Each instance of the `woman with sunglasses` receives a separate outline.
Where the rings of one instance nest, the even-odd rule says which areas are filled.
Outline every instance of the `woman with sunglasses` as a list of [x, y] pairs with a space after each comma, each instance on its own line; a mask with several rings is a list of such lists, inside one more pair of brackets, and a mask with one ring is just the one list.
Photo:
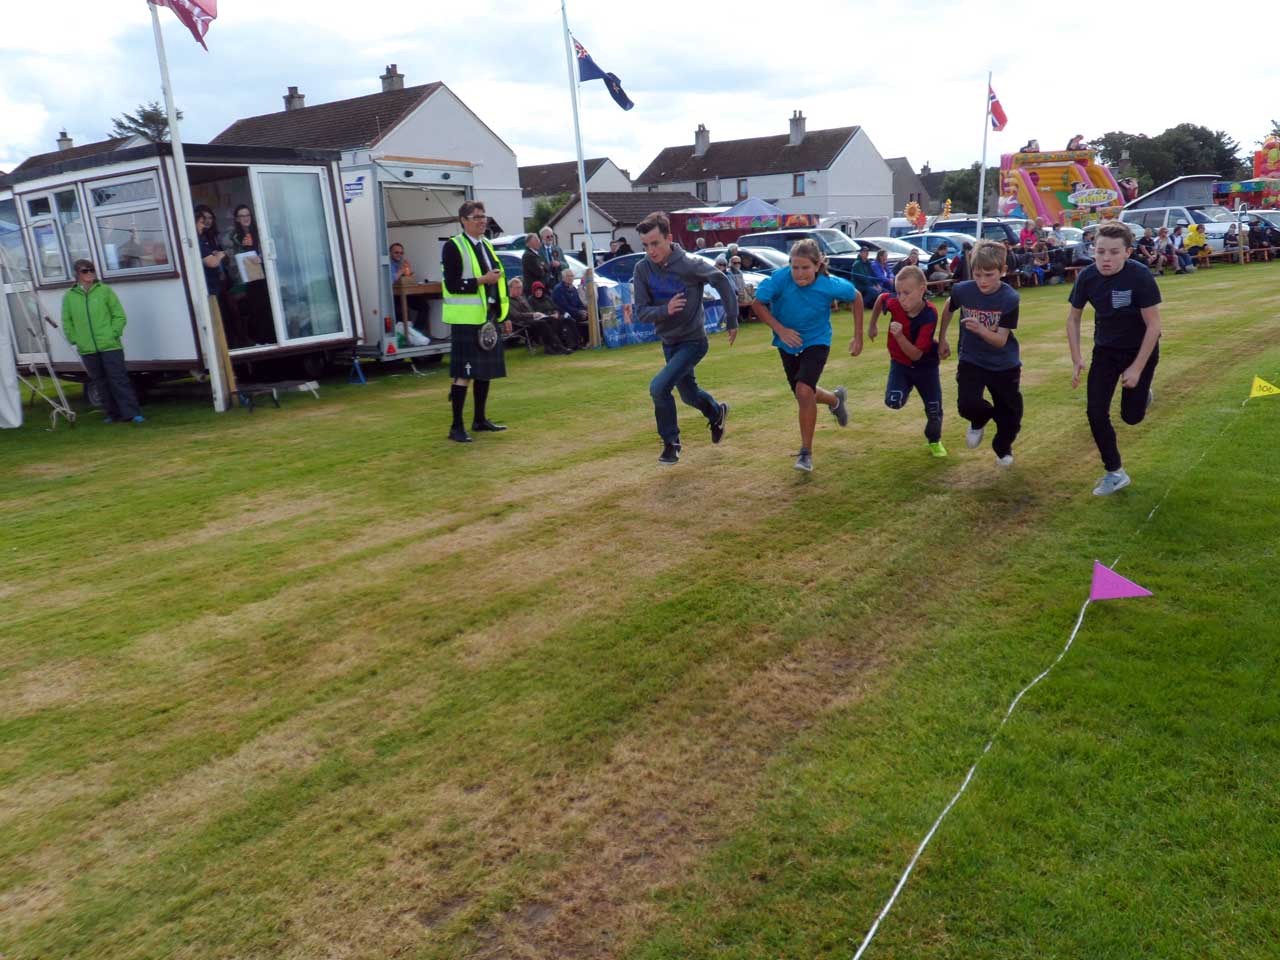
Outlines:
[[76, 284], [67, 291], [62, 302], [61, 321], [64, 335], [79, 354], [92, 386], [103, 400], [106, 411], [105, 423], [123, 421], [144, 422], [126, 367], [121, 338], [128, 319], [114, 290], [98, 279], [93, 262], [82, 258], [74, 264]]

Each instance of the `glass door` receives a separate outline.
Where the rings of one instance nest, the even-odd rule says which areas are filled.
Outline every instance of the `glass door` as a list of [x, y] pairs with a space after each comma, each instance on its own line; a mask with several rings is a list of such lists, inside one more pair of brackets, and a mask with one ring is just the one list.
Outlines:
[[0, 322], [4, 322], [3, 314], [7, 313], [17, 348], [19, 362], [49, 361], [38, 334], [41, 322], [40, 307], [35, 293], [30, 262], [18, 219], [15, 199], [0, 200], [0, 290], [5, 302], [5, 310], [0, 312]]
[[306, 167], [250, 167], [252, 189], [260, 229], [265, 273], [280, 344], [350, 336], [351, 323], [345, 289], [345, 274], [340, 264], [337, 230], [333, 219], [329, 188], [322, 169]]

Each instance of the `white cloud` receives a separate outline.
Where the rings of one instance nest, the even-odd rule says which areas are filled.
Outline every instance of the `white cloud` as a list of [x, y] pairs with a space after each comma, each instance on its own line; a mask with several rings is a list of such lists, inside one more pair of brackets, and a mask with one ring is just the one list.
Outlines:
[[[804, 109], [810, 129], [860, 124], [884, 156], [907, 155], [916, 167], [929, 160], [935, 169], [967, 165], [979, 156], [986, 70], [1011, 119], [1007, 130], [990, 138], [989, 161], [1034, 136], [1048, 146], [1117, 129], [1153, 134], [1182, 121], [1224, 130], [1247, 146], [1270, 126], [1261, 91], [1274, 88], [1277, 69], [1256, 56], [1230, 62], [1231, 83], [1181, 82], [1193, 56], [1208, 54], [1189, 40], [1205, 9], [1189, 0], [1167, 0], [1153, 18], [1149, 1], [1109, 4], [1105, 17], [1049, 6], [982, 9], [932, 0], [832, 3], [791, 8], [760, 0], [695, 6], [571, 2], [568, 11], [577, 36], [604, 69], [617, 73], [637, 107], [623, 114], [597, 82], [583, 87], [582, 126], [586, 154], [606, 154], [637, 175], [663, 146], [690, 142], [697, 123], [706, 123], [716, 140], [784, 132], [791, 110]], [[208, 34], [209, 54], [195, 46], [169, 11], [160, 10], [186, 136], [206, 140], [237, 118], [279, 110], [286, 86], [296, 84], [313, 103], [376, 91], [384, 64], [396, 61], [410, 84], [442, 79], [517, 151], [522, 163], [570, 159], [573, 143], [558, 3], [471, 0], [463, 17], [446, 16], [437, 4], [405, 4], [399, 0], [220, 0], [220, 16]], [[51, 150], [63, 125], [79, 143], [106, 136], [111, 117], [160, 96], [148, 12], [142, 0], [23, 0], [5, 5], [0, 51], [0, 169], [29, 154]]]

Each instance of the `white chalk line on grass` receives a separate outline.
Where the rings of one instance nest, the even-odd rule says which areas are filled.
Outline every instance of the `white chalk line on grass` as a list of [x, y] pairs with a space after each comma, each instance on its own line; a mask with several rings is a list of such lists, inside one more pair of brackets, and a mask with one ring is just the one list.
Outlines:
[[[1064, 646], [1051, 663], [1013, 698], [995, 730], [968, 771], [960, 786], [937, 817], [917, 848], [886, 903], [879, 913], [851, 960], [860, 960], [874, 938], [880, 926], [904, 888], [914, 868], [943, 821], [969, 786], [981, 761], [991, 749], [996, 739], [1023, 697], [1046, 677], [1070, 650], [1082, 626], [1086, 612], [1092, 601], [1087, 598], [1081, 607], [1075, 624]], [[1205, 447], [1197, 459], [1178, 480], [1185, 479], [1203, 462], [1207, 455], [1219, 443], [1236, 418], [1225, 419], [1223, 427]], [[1156, 514], [1178, 481], [1174, 480], [1169, 484], [1158, 502], [1129, 537], [1136, 538]], [[1109, 566], [1113, 570], [1122, 558], [1119, 554]], [[1249, 403], [1247, 397], [1241, 407]]]

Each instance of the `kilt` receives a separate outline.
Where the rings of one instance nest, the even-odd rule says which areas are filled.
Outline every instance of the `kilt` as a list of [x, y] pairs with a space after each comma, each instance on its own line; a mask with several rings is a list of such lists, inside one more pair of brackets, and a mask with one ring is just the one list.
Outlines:
[[503, 337], [500, 323], [498, 341], [492, 350], [481, 350], [478, 337], [481, 325], [463, 324], [451, 324], [450, 377], [457, 379], [492, 380], [506, 377]]

